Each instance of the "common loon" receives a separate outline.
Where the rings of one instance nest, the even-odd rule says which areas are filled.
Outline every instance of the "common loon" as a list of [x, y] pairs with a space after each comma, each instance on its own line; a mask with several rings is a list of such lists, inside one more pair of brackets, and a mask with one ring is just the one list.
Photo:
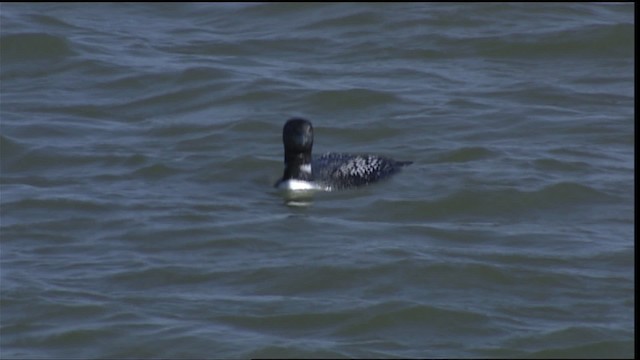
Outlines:
[[274, 186], [280, 189], [291, 190], [323, 190], [327, 191], [351, 188], [366, 185], [386, 178], [396, 173], [404, 166], [411, 164], [411, 161], [397, 161], [389, 158], [373, 155], [362, 155], [327, 153], [319, 157], [312, 158], [313, 134], [313, 127], [310, 121], [300, 118], [292, 118], [285, 123], [283, 130], [283, 141], [285, 153], [284, 159], [285, 167], [283, 176]]

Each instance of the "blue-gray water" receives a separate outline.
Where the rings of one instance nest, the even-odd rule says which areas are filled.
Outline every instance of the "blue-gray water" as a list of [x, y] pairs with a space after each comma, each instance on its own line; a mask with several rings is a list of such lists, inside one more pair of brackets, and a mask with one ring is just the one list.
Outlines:
[[[470, 357], [632, 357], [634, 353], [634, 4], [471, 4], [31, 4], [0, 4], [1, 310], [0, 358]], [[307, 206], [289, 206], [272, 185], [282, 173], [281, 125], [291, 116], [306, 116], [316, 127], [315, 150], [379, 154], [414, 163], [389, 181], [359, 190], [316, 195]]]

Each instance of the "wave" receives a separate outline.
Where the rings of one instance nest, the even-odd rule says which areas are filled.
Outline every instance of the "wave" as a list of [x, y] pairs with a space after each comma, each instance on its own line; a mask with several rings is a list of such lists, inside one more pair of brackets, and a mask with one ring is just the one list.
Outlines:
[[511, 188], [496, 190], [461, 190], [436, 200], [425, 199], [417, 200], [391, 200], [381, 199], [373, 203], [370, 209], [372, 213], [388, 213], [395, 218], [409, 220], [421, 220], [446, 217], [453, 218], [457, 216], [476, 216], [480, 217], [493, 216], [518, 216], [524, 213], [533, 213], [537, 211], [567, 211], [580, 206], [594, 205], [618, 201], [617, 197], [595, 189], [589, 186], [573, 182], [562, 182], [556, 184], [548, 185], [538, 190], [528, 191]]
[[40, 61], [47, 61], [71, 56], [75, 53], [72, 49], [70, 42], [64, 37], [45, 33], [20, 33], [0, 36], [0, 48], [2, 48], [2, 55], [3, 65], [18, 63], [35, 60]]

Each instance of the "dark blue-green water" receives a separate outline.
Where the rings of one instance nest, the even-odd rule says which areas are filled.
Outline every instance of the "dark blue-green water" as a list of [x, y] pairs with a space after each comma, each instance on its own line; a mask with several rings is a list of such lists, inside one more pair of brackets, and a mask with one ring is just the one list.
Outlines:
[[[1, 3], [0, 8], [0, 358], [431, 358], [448, 357], [629, 358], [634, 356], [634, 141], [634, 3], [521, 3], [131, 4], [61, 4]], [[391, 180], [353, 191], [317, 194], [304, 206], [290, 206], [272, 186], [283, 173], [282, 125], [290, 116], [308, 117], [315, 125], [315, 152], [373, 153], [414, 162]]]

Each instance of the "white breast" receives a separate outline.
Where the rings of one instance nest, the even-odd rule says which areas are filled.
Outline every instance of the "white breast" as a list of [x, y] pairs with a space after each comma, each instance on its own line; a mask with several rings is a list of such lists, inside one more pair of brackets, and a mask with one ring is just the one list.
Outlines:
[[306, 181], [302, 180], [291, 179], [283, 181], [278, 184], [278, 188], [282, 190], [297, 191], [322, 190], [323, 189], [316, 184]]

